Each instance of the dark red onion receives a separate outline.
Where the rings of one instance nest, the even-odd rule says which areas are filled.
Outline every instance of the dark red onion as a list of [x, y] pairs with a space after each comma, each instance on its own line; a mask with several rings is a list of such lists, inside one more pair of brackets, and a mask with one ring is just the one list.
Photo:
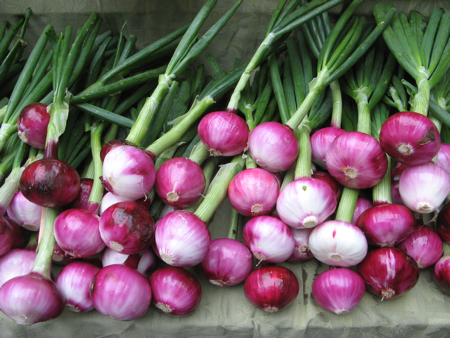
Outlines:
[[450, 175], [450, 145], [445, 143], [441, 143], [441, 145], [436, 157], [436, 164], [442, 168]]
[[84, 258], [97, 254], [105, 248], [105, 244], [100, 234], [100, 217], [89, 211], [81, 209], [69, 209], [59, 214], [54, 221], [54, 236], [61, 249], [70, 256], [78, 258]]
[[339, 315], [348, 313], [358, 304], [365, 294], [365, 286], [364, 281], [359, 274], [346, 268], [336, 268], [325, 271], [317, 276], [313, 283], [312, 290], [312, 294], [316, 302], [323, 308]]
[[27, 144], [35, 148], [44, 149], [47, 133], [47, 129], [50, 118], [50, 114], [48, 112], [48, 105], [40, 103], [31, 103], [22, 109], [17, 120], [19, 138]]
[[202, 296], [202, 291], [201, 286], [197, 278], [191, 273], [184, 268], [168, 266], [158, 269], [150, 276], [149, 281], [152, 292], [152, 304], [161, 311], [167, 314], [175, 316], [184, 316], [193, 313], [200, 303]]
[[62, 269], [57, 278], [56, 283], [66, 300], [66, 308], [71, 311], [76, 312], [87, 312], [93, 310], [94, 306], [90, 296], [90, 283], [100, 268], [86, 262], [77, 261], [69, 264]]
[[381, 146], [386, 153], [396, 161], [407, 165], [414, 166], [426, 163], [430, 161], [435, 157], [439, 150], [441, 143], [440, 135], [434, 123], [428, 118], [421, 114], [413, 112], [401, 112], [393, 115], [386, 120], [383, 124], [380, 131], [380, 142]]
[[433, 274], [434, 280], [442, 292], [450, 296], [450, 257], [447, 253], [442, 256], [435, 264]]
[[329, 147], [337, 136], [345, 133], [345, 130], [339, 128], [331, 127], [326, 127], [318, 130], [312, 134], [310, 138], [311, 150], [311, 158], [312, 162], [316, 164], [321, 168], [326, 170], [327, 169], [325, 157]]
[[65, 162], [55, 159], [49, 158], [45, 158], [32, 163], [24, 169], [19, 184], [20, 190], [24, 196], [26, 198], [33, 203], [43, 207], [48, 207], [55, 208], [63, 206], [73, 201], [78, 195], [80, 191], [80, 179], [75, 169]]
[[264, 122], [254, 128], [249, 137], [249, 152], [257, 164], [264, 169], [271, 172], [278, 172], [287, 170], [294, 164], [297, 158], [299, 148], [298, 145], [298, 140], [292, 131], [288, 127], [276, 122]]
[[401, 198], [399, 190], [399, 183], [401, 175], [408, 167], [408, 166], [403, 164], [399, 162], [397, 162], [397, 164], [394, 169], [391, 170], [391, 182], [392, 202], [395, 204], [404, 204]]
[[32, 231], [37, 231], [39, 230], [42, 212], [42, 207], [33, 203], [26, 199], [20, 191], [18, 191], [8, 207], [7, 212], [8, 217], [13, 220], [21, 226], [26, 229]]
[[140, 253], [149, 246], [153, 236], [153, 221], [150, 212], [136, 202], [120, 202], [111, 206], [102, 213], [100, 220], [100, 226], [99, 228], [101, 237], [107, 246], [117, 252], [130, 255]]
[[14, 236], [12, 228], [6, 217], [0, 216], [0, 256], [3, 256], [13, 248], [14, 240]]
[[233, 113], [222, 111], [218, 111], [210, 113], [203, 117], [198, 126], [198, 134], [203, 143], [209, 151], [212, 156], [233, 156], [243, 152], [247, 147], [248, 142], [249, 128], [244, 119]]
[[295, 244], [294, 251], [291, 256], [286, 260], [293, 263], [302, 262], [314, 258], [313, 254], [309, 248], [309, 238], [312, 228], [307, 228], [303, 229], [291, 229]]
[[248, 247], [242, 243], [234, 239], [226, 238], [220, 238], [212, 241], [207, 255], [201, 263], [201, 271], [204, 277], [211, 283], [218, 286], [223, 287], [236, 285], [242, 283], [248, 275], [253, 270], [253, 257]]
[[155, 187], [156, 192], [163, 202], [176, 208], [185, 208], [193, 204], [200, 199], [204, 191], [206, 182], [204, 174], [201, 167], [195, 162], [186, 158], [178, 157], [166, 161], [158, 170], [156, 174]]
[[244, 170], [237, 174], [231, 181], [228, 187], [228, 195], [231, 205], [240, 213], [246, 216], [258, 216], [268, 214], [276, 204], [279, 191], [279, 185], [276, 178], [272, 173], [260, 168], [253, 168]]
[[72, 200], [72, 202], [66, 207], [69, 209], [81, 209], [88, 210], [92, 212], [95, 212], [91, 210], [89, 210], [89, 206], [88, 202], [94, 181], [93, 179], [87, 178], [81, 178], [80, 181], [80, 192], [73, 202]]
[[284, 308], [297, 298], [299, 290], [299, 283], [294, 273], [290, 270], [281, 266], [265, 266], [257, 269], [250, 273], [244, 284], [244, 294], [250, 303], [262, 310], [266, 312], [276, 312]]
[[363, 212], [357, 220], [356, 224], [364, 233], [369, 244], [381, 247], [394, 246], [409, 236], [413, 232], [415, 225], [415, 219], [413, 213], [407, 208], [402, 205], [394, 204], [385, 204], [383, 205], [375, 206]]
[[22, 229], [16, 222], [12, 220], [7, 217], [5, 217], [5, 218], [11, 226], [11, 230], [13, 235], [13, 240], [12, 249], [18, 248], [21, 249], [25, 247], [25, 240], [24, 233]]
[[364, 280], [366, 284], [366, 289], [371, 293], [384, 299], [393, 299], [399, 297], [404, 294], [415, 286], [419, 277], [419, 268], [414, 259], [402, 250], [395, 248], [378, 248], [368, 253], [366, 257], [358, 266], [357, 270]]
[[372, 201], [368, 199], [361, 196], [358, 196], [357, 202], [355, 208], [355, 209], [352, 220], [352, 224], [356, 225], [356, 223], [360, 215], [365, 211], [373, 207]]
[[22, 276], [28, 274], [32, 271], [35, 259], [36, 259], [36, 252], [34, 251], [23, 249], [12, 249], [7, 253], [0, 258], [0, 287], [7, 281], [13, 278], [18, 276]]
[[443, 253], [443, 243], [436, 231], [425, 225], [417, 225], [412, 233], [404, 240], [396, 246], [401, 249], [411, 256], [416, 262], [420, 269], [424, 269], [436, 263], [441, 257]]
[[[99, 213], [101, 216], [102, 212], [112, 205], [120, 202], [131, 201], [130, 199], [117, 196], [109, 192], [107, 192], [103, 197], [100, 206]], [[147, 197], [145, 197], [134, 201], [139, 204], [143, 206], [146, 210], [149, 210], [151, 203], [151, 199]]]
[[441, 210], [438, 215], [438, 217], [436, 223], [436, 230], [439, 235], [444, 242], [449, 243], [450, 243], [450, 204], [446, 204]]
[[148, 280], [135, 270], [127, 266], [118, 264], [105, 267], [99, 270], [93, 279], [90, 285], [90, 295], [95, 308], [104, 315], [118, 320], [127, 321], [136, 319], [144, 315], [147, 311], [150, 305], [152, 297], [152, 292]]
[[386, 155], [377, 140], [370, 135], [359, 132], [347, 132], [337, 136], [329, 148], [326, 155], [326, 162], [329, 173], [342, 185], [355, 189], [363, 189], [372, 187], [379, 183], [387, 171], [388, 163]]

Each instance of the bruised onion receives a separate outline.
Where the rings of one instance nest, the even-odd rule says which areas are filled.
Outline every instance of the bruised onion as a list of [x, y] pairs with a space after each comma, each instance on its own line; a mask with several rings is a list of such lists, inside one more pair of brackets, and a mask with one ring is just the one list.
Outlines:
[[25, 143], [37, 149], [44, 149], [47, 133], [47, 129], [50, 119], [50, 115], [48, 112], [48, 105], [40, 103], [31, 103], [22, 109], [17, 120], [19, 138]]

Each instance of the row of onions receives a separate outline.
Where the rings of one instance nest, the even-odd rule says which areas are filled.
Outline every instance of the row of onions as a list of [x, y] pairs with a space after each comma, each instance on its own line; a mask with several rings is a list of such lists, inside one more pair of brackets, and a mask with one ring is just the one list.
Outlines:
[[[210, 283], [225, 288], [243, 283], [243, 293], [250, 303], [267, 312], [277, 312], [293, 302], [299, 293], [299, 280], [287, 266], [314, 258], [330, 268], [316, 277], [311, 291], [316, 304], [339, 315], [352, 311], [367, 291], [384, 300], [400, 297], [416, 285], [420, 270], [434, 266], [435, 280], [445, 294], [450, 294], [450, 144], [450, 14], [435, 9], [428, 21], [419, 12], [397, 13], [392, 5], [374, 5], [373, 22], [354, 13], [363, 0], [352, 0], [332, 25], [326, 12], [344, 0], [280, 0], [268, 25], [264, 39], [250, 61], [236, 60], [233, 70], [225, 72], [210, 53], [206, 56], [213, 74], [207, 76], [203, 65], [192, 65], [241, 5], [239, 0], [200, 37], [199, 32], [217, 0], [207, 0], [193, 21], [143, 49], [135, 51], [136, 37], [99, 31], [103, 20], [95, 12], [73, 38], [71, 26], [58, 36], [51, 25], [46, 27], [27, 59], [21, 62], [25, 31], [31, 11], [9, 27], [6, 23], [0, 31], [0, 84], [4, 85], [0, 125], [1, 176], [4, 182], [0, 189], [0, 310], [18, 324], [29, 325], [58, 317], [66, 308], [75, 312], [97, 311], [116, 320], [133, 320], [145, 315], [151, 304], [162, 312], [176, 316], [190, 315], [201, 304], [202, 290], [195, 269]], [[228, 237], [211, 239], [212, 216], [227, 197], [232, 207]], [[64, 266], [55, 279], [52, 273], [52, 263]], [[20, 28], [20, 39], [8, 50]]]

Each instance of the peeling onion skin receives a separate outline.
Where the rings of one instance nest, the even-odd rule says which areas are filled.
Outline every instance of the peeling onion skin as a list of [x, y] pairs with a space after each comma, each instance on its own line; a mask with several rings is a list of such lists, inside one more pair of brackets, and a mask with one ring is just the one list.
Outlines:
[[32, 272], [26, 275], [13, 278], [4, 283], [0, 290], [0, 308], [3, 313], [20, 325], [29, 325], [54, 319], [61, 315], [65, 308], [65, 299], [63, 295], [59, 290], [58, 286], [51, 280], [35, 272]]
[[450, 193], [450, 177], [446, 172], [446, 171], [433, 163], [428, 163], [408, 168], [400, 175], [399, 187], [399, 192], [403, 202], [408, 208], [414, 212], [423, 213], [428, 213], [436, 211]]
[[287, 127], [277, 122], [264, 122], [254, 128], [249, 137], [249, 152], [257, 164], [262, 168], [270, 172], [280, 172], [289, 169], [295, 162], [297, 158], [299, 149], [298, 145], [298, 141], [293, 132]]
[[345, 314], [349, 312], [360, 302], [364, 295], [366, 290], [364, 281], [358, 273], [346, 268], [336, 268], [325, 271], [317, 276], [313, 283], [312, 290], [312, 294], [316, 302], [323, 308], [338, 315]]
[[279, 185], [277, 179], [272, 173], [260, 168], [252, 168], [240, 172], [232, 179], [228, 187], [228, 195], [231, 205], [241, 214], [247, 216], [259, 216], [268, 214], [276, 204], [279, 193]]
[[210, 152], [211, 156], [233, 156], [241, 153], [248, 147], [248, 141], [249, 129], [247, 124], [244, 119], [233, 113], [222, 111], [218, 111], [207, 114], [203, 117], [198, 126], [198, 134], [203, 143]]
[[446, 204], [441, 210], [438, 215], [438, 217], [436, 223], [436, 230], [442, 240], [448, 244], [450, 244], [450, 204]]
[[66, 308], [71, 311], [79, 313], [88, 312], [95, 309], [90, 296], [90, 284], [95, 275], [100, 269], [100, 268], [86, 262], [77, 261], [69, 264], [62, 269], [57, 278], [56, 283], [66, 300]]
[[23, 249], [12, 249], [6, 254], [0, 257], [0, 287], [7, 281], [15, 277], [25, 275], [31, 273], [33, 268], [34, 262], [36, 258], [36, 252], [34, 251]]
[[419, 267], [412, 257], [403, 251], [397, 248], [378, 248], [368, 253], [365, 259], [358, 265], [357, 270], [365, 282], [367, 291], [379, 297], [383, 300], [388, 299], [394, 299], [399, 297], [404, 294], [415, 286], [419, 277]]
[[198, 307], [202, 298], [202, 293], [201, 284], [195, 276], [184, 268], [169, 266], [158, 269], [150, 276], [149, 281], [152, 292], [152, 305], [162, 312], [169, 315], [176, 316], [185, 316], [194, 312]]
[[417, 225], [409, 236], [397, 245], [398, 248], [404, 251], [412, 257], [417, 263], [420, 269], [424, 269], [436, 263], [443, 255], [443, 243], [436, 231], [425, 225]]
[[331, 127], [325, 127], [327, 128], [322, 128], [313, 133], [310, 138], [311, 150], [311, 161], [321, 168], [327, 170], [326, 161], [326, 153], [329, 147], [337, 136], [345, 133], [345, 130], [339, 128]]
[[136, 319], [144, 315], [147, 311], [150, 305], [152, 298], [152, 292], [148, 280], [135, 270], [125, 265], [110, 265], [99, 270], [91, 282], [90, 287], [90, 296], [97, 311], [106, 316], [123, 321], [128, 321]]
[[26, 199], [19, 190], [15, 195], [13, 199], [7, 209], [7, 213], [8, 217], [24, 228], [31, 231], [37, 231], [39, 230], [42, 212], [42, 207], [35, 204]]
[[204, 192], [206, 182], [204, 174], [200, 166], [189, 158], [174, 158], [167, 161], [159, 168], [156, 174], [155, 186], [155, 190], [158, 195], [165, 204], [178, 208], [185, 208], [190, 206], [199, 200]]
[[387, 171], [388, 163], [386, 155], [377, 140], [370, 135], [359, 132], [347, 132], [337, 136], [329, 148], [326, 155], [326, 162], [329, 173], [341, 184], [347, 187], [355, 189], [364, 189], [373, 187], [381, 181]]
[[299, 283], [294, 273], [290, 270], [281, 266], [265, 266], [252, 271], [245, 281], [244, 286], [244, 295], [251, 304], [260, 309], [269, 313], [278, 312], [294, 301], [298, 294], [299, 290]]
[[208, 281], [216, 286], [225, 287], [236, 285], [242, 283], [248, 275], [253, 270], [253, 257], [251, 252], [247, 246], [237, 240], [228, 238], [220, 238], [212, 241], [207, 255], [200, 265], [201, 272]]
[[408, 237], [415, 230], [415, 219], [413, 213], [407, 208], [402, 205], [394, 204], [386, 204], [373, 207], [363, 212], [358, 219], [355, 225], [362, 230], [367, 238], [368, 244], [380, 247], [391, 247], [396, 245]]
[[450, 256], [445, 255], [439, 259], [436, 263], [434, 267], [433, 276], [433, 278], [435, 282], [443, 293], [450, 296]]
[[34, 162], [25, 168], [20, 179], [19, 186], [20, 190], [24, 196], [26, 198], [33, 203], [43, 207], [48, 207], [55, 208], [63, 206], [75, 200], [80, 192], [80, 179], [75, 169], [65, 162], [56, 159], [46, 158]]
[[47, 110], [48, 106], [41, 103], [31, 103], [22, 109], [17, 120], [19, 138], [28, 145], [38, 149], [44, 149], [47, 133], [47, 129], [50, 119], [50, 115]]
[[421, 114], [413, 112], [401, 112], [393, 115], [386, 120], [383, 124], [380, 131], [380, 142], [381, 146], [386, 153], [396, 161], [411, 166], [421, 165], [430, 161], [436, 156], [441, 145], [440, 135], [434, 123], [427, 117]]

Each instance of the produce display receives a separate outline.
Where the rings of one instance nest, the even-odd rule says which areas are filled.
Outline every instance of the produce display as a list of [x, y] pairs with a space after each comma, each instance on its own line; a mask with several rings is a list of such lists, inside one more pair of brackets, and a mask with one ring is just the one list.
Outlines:
[[[314, 306], [343, 317], [356, 308], [367, 292], [386, 302], [394, 302], [415, 287], [423, 269], [432, 269], [436, 289], [450, 295], [450, 142], [450, 13], [434, 8], [429, 18], [418, 12], [402, 13], [390, 4], [374, 4], [371, 18], [356, 13], [363, 0], [280, 0], [267, 26], [263, 40], [248, 60], [235, 60], [233, 69], [225, 71], [212, 53], [204, 51], [239, 9], [244, 0], [231, 1], [225, 13], [211, 22], [217, 0], [206, 0], [191, 22], [143, 48], [136, 48], [136, 36], [102, 29], [103, 17], [94, 12], [81, 27], [68, 26], [59, 35], [51, 24], [44, 27], [35, 45], [25, 44], [32, 8], [14, 22], [5, 21], [0, 28], [0, 311], [17, 324], [26, 326], [56, 320], [67, 310], [80, 313], [95, 311], [116, 321], [134, 321], [154, 310], [173, 317], [187, 317], [202, 307], [202, 282], [224, 291], [240, 284], [243, 299], [268, 315], [288, 311], [305, 287], [289, 267], [313, 260], [327, 269], [314, 277], [311, 294]], [[215, 213], [225, 202], [230, 204], [228, 235], [213, 239], [210, 229], [215, 226]], [[206, 53], [207, 65], [197, 62]], [[339, 15], [329, 15], [339, 7]]]

